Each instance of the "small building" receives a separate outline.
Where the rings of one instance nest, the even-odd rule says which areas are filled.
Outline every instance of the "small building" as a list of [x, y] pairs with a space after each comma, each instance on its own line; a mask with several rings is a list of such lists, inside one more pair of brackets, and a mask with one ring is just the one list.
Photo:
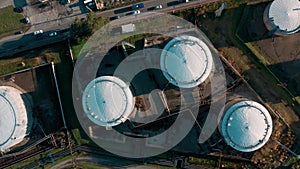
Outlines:
[[32, 123], [32, 117], [31, 106], [28, 101], [26, 102], [24, 94], [19, 90], [13, 87], [7, 86], [0, 86], [0, 152], [7, 152], [11, 150], [11, 148], [22, 142], [26, 136], [28, 136], [30, 132]]
[[269, 4], [266, 8], [264, 14], [264, 22], [266, 26], [267, 29], [273, 32], [278, 35], [286, 35], [295, 33], [300, 30], [300, 1], [298, 0], [275, 0]]
[[134, 98], [130, 90], [129, 85], [120, 79], [116, 77], [112, 76], [102, 76], [95, 79], [88, 84], [85, 89], [83, 93], [82, 101], [83, 109], [88, 118], [94, 123], [100, 126], [109, 127], [115, 126], [127, 120], [129, 115], [133, 112], [135, 104]]
[[122, 34], [127, 33], [134, 32], [135, 30], [135, 25], [131, 23], [131, 24], [122, 25], [121, 27], [122, 31]]
[[179, 36], [171, 40], [164, 48], [161, 55], [160, 63], [161, 69], [166, 79], [171, 83], [176, 86], [183, 88], [190, 88], [195, 87], [200, 84], [204, 82], [209, 76], [211, 72], [213, 64], [212, 54], [208, 46], [201, 40], [195, 37], [191, 36]]
[[251, 152], [257, 150], [266, 144], [270, 137], [272, 132], [272, 119], [267, 109], [262, 105], [256, 102], [252, 101], [240, 101], [235, 103], [228, 107], [222, 119], [220, 129], [221, 133], [224, 138], [225, 142], [233, 148], [239, 151], [244, 152]]

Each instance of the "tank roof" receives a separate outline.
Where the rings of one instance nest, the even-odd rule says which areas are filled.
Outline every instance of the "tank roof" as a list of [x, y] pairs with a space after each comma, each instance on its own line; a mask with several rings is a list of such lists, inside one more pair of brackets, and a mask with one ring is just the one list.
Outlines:
[[269, 18], [272, 24], [279, 27], [280, 31], [281, 32], [287, 34], [295, 33], [296, 32], [300, 30], [300, 1], [298, 0], [274, 0], [271, 4], [271, 5], [269, 9]]
[[128, 85], [120, 79], [116, 77], [110, 76], [102, 76], [95, 79], [88, 84], [84, 91], [82, 100], [83, 108], [89, 119], [98, 125], [107, 127], [110, 126], [115, 126], [126, 120], [133, 110], [134, 108], [134, 99]]
[[191, 36], [180, 36], [173, 39], [165, 46], [163, 51], [161, 55], [160, 64], [161, 68], [166, 79], [170, 81], [174, 85], [184, 88], [191, 88], [196, 86], [200, 84], [205, 81], [208, 77], [212, 69], [212, 65], [213, 61], [211, 52], [207, 45], [201, 40], [195, 37]]
[[22, 92], [15, 88], [8, 86], [0, 86], [0, 135], [1, 133], [0, 142], [0, 150], [1, 152], [5, 152], [9, 151], [11, 147], [17, 144], [23, 140], [25, 136], [29, 135], [28, 126], [28, 117], [29, 115], [26, 108], [24, 100], [22, 98]]
[[244, 152], [249, 152], [254, 151], [262, 147], [267, 142], [271, 135], [272, 131], [272, 119], [268, 111], [265, 107], [258, 103], [253, 101], [240, 101], [227, 109], [222, 120], [221, 127], [221, 131], [226, 143], [235, 149]]

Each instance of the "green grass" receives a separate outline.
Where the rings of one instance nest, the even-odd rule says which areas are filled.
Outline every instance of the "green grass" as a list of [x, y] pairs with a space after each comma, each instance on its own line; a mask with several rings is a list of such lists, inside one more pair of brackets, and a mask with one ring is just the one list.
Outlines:
[[299, 168], [300, 162], [296, 157], [294, 157], [288, 160], [288, 162], [283, 166], [290, 168]]
[[171, 167], [158, 165], [152, 164], [148, 164], [144, 166], [149, 166], [150, 169], [175, 169], [175, 167]]
[[0, 75], [4, 75], [10, 73], [20, 70], [22, 70], [31, 67], [36, 66], [41, 64], [39, 60], [34, 59], [30, 58], [31, 59], [17, 58], [12, 58], [14, 59], [10, 59], [0, 60]]
[[26, 160], [27, 161], [23, 161], [20, 163], [18, 163], [12, 166], [11, 166], [7, 168], [13, 169], [17, 168], [21, 168], [34, 162], [35, 161], [39, 160], [41, 158], [41, 154], [40, 156], [38, 155], [33, 157], [32, 157]]
[[257, 48], [255, 46], [255, 42], [247, 42], [249, 43], [245, 43], [245, 44], [253, 54], [257, 56], [258, 60], [259, 58], [260, 60], [263, 64], [267, 66], [268, 65], [270, 65], [269, 61], [268, 61], [262, 52], [262, 51], [257, 50]]
[[[43, 164], [45, 165], [38, 167], [42, 169], [47, 169], [53, 167], [53, 166], [69, 159], [71, 159], [71, 155], [66, 155], [68, 156], [63, 156], [57, 159], [56, 158], [54, 164], [49, 162], [50, 163]], [[75, 152], [73, 154], [74, 159], [75, 158], [81, 155], [81, 153]], [[53, 156], [53, 153], [52, 154]]]
[[[193, 157], [189, 157], [188, 161], [190, 164], [194, 164], [198, 166], [207, 167], [213, 167], [217, 168], [219, 163], [219, 160], [217, 159], [214, 160], [210, 159], [199, 158]], [[221, 163], [222, 168], [253, 168], [253, 166], [249, 164], [234, 162], [230, 162], [222, 160]]]
[[62, 150], [63, 149], [59, 148], [57, 149], [51, 150], [38, 155], [32, 157], [26, 160], [21, 162], [22, 163], [18, 163], [8, 168], [14, 169], [15, 168], [21, 168], [34, 162], [43, 158], [47, 157], [48, 155], [48, 153], [54, 154]]
[[85, 145], [90, 144], [90, 140], [89, 140], [82, 138], [80, 130], [77, 128], [78, 129], [74, 129], [73, 128], [72, 133], [77, 145]]
[[[226, 0], [223, 2], [226, 2], [226, 9], [236, 8], [243, 4], [245, 4], [253, 2], [258, 2], [258, 0]], [[203, 6], [197, 9], [197, 11], [201, 11], [202, 10], [208, 12], [213, 12], [217, 10], [219, 8], [220, 8], [222, 2], [214, 2], [216, 3], [212, 3], [208, 5]], [[261, 0], [261, 2], [262, 2], [267, 0]]]
[[189, 163], [192, 164], [198, 165], [202, 166], [217, 167], [218, 160], [217, 162], [217, 160], [207, 159], [198, 158], [194, 157], [190, 157], [188, 160]]
[[[78, 168], [91, 169], [110, 169], [112, 168], [100, 166], [99, 165], [85, 164], [80, 164], [75, 166]], [[72, 169], [72, 167], [69, 168]]]
[[298, 103], [299, 105], [300, 103], [300, 96], [296, 96], [295, 99]]
[[78, 60], [77, 59], [79, 55], [81, 50], [87, 41], [88, 40], [83, 40], [81, 41], [76, 43], [76, 42], [71, 43], [71, 47], [74, 59], [74, 60]]
[[45, 61], [49, 62], [60, 63], [60, 55], [63, 54], [62, 51], [62, 46], [58, 44], [47, 48], [46, 49], [40, 48], [37, 49], [33, 51], [24, 52], [17, 54], [12, 57], [8, 58], [0, 59], [0, 75], [4, 75], [10, 73], [28, 68], [40, 65]]
[[22, 19], [24, 19], [24, 16], [21, 14], [14, 12], [14, 8], [13, 6], [9, 6], [1, 9], [0, 10], [0, 21], [1, 19], [0, 26], [0, 37], [11, 34], [17, 31], [25, 31], [26, 27], [26, 23], [22, 23]]

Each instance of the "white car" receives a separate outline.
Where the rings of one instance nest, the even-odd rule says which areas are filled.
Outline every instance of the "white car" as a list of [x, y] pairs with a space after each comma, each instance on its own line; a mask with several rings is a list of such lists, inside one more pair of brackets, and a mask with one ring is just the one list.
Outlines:
[[154, 9], [162, 9], [162, 5], [158, 5], [154, 7], [156, 8]]
[[133, 15], [140, 14], [140, 10], [137, 10], [133, 12]]
[[58, 35], [57, 34], [57, 32], [52, 32], [48, 35], [51, 37]]
[[43, 34], [43, 30], [39, 30], [37, 32], [36, 30], [33, 34], [36, 36], [37, 35]]
[[28, 25], [30, 22], [30, 21], [29, 17], [25, 17], [25, 21]]

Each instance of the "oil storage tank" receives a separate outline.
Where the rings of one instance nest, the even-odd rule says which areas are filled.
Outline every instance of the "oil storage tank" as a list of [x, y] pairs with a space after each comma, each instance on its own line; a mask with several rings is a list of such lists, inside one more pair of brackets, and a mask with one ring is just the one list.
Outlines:
[[209, 48], [203, 41], [198, 38], [191, 36], [184, 35], [177, 37], [173, 38], [164, 48], [161, 54], [160, 63], [161, 70], [163, 71], [163, 74], [168, 81], [174, 85], [183, 88], [190, 88], [195, 87], [200, 84], [204, 82], [209, 76], [212, 70], [213, 62], [212, 54]]
[[269, 4], [266, 8], [264, 12], [264, 17], [263, 15], [265, 25], [267, 29], [273, 32], [278, 35], [286, 35], [295, 33], [300, 30], [300, 1], [298, 0], [275, 0]]
[[220, 124], [220, 130], [225, 142], [233, 148], [239, 151], [244, 152], [251, 152], [257, 150], [266, 144], [270, 137], [272, 132], [272, 119], [268, 111], [264, 106], [254, 101], [244, 100], [233, 103], [227, 107], [223, 116], [222, 120]]
[[134, 111], [135, 101], [128, 84], [123, 81], [117, 77], [111, 76], [101, 76], [91, 81], [86, 87], [83, 93], [82, 101], [83, 109], [88, 118], [94, 123], [100, 126], [109, 127], [115, 126], [127, 120], [129, 115]]
[[4, 153], [9, 151], [15, 146], [23, 141], [25, 137], [29, 135], [30, 133], [32, 122], [32, 116], [31, 107], [30, 103], [23, 92], [13, 87], [9, 86], [0, 86], [0, 152]]

